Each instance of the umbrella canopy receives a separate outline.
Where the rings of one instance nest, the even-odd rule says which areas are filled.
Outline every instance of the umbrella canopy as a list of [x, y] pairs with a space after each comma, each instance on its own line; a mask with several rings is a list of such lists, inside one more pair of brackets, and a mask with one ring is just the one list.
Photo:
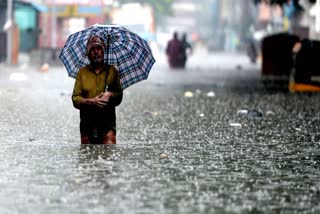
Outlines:
[[67, 40], [59, 56], [60, 59], [64, 65], [70, 77], [75, 78], [80, 68], [90, 64], [90, 62], [87, 56], [86, 48], [89, 37], [96, 35], [103, 39], [107, 46], [104, 56], [104, 63], [112, 65], [118, 70], [122, 87], [124, 89], [140, 81], [147, 79], [150, 71], [155, 61], [151, 50], [146, 41], [136, 34], [119, 25], [100, 25], [96, 24], [88, 28], [70, 35]]

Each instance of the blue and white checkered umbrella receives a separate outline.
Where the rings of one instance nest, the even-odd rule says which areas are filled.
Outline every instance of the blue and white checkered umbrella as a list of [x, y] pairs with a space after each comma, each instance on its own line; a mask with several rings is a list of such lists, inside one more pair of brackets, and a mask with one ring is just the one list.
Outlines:
[[86, 49], [87, 42], [90, 37], [94, 35], [98, 36], [106, 42], [110, 43], [105, 50], [105, 63], [115, 66], [119, 73], [122, 88], [124, 89], [140, 81], [147, 79], [150, 71], [155, 61], [151, 51], [146, 41], [136, 34], [118, 25], [94, 25], [86, 29], [75, 33], [69, 36], [59, 56], [60, 59], [64, 65], [70, 77], [75, 78], [80, 68], [90, 63], [90, 62], [87, 56]]

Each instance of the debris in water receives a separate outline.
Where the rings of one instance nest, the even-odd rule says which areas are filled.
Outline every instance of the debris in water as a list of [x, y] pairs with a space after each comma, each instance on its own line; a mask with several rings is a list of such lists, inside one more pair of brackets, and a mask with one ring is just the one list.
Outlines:
[[167, 155], [168, 154], [162, 153], [160, 154], [160, 158], [167, 158], [169, 156]]
[[184, 93], [184, 97], [193, 97], [193, 93], [189, 91], [187, 91]]
[[156, 116], [160, 113], [156, 112], [150, 112], [146, 111], [145, 113], [144, 111], [144, 116]]
[[237, 111], [237, 114], [247, 114], [248, 112], [248, 110], [242, 109], [241, 109]]
[[237, 114], [242, 114], [248, 116], [250, 118], [261, 118], [263, 115], [264, 114], [256, 110], [252, 110], [240, 109], [241, 110], [237, 110]]
[[210, 97], [215, 97], [215, 93], [212, 91], [211, 91], [207, 93], [207, 96]]
[[266, 112], [266, 115], [274, 115], [275, 113], [274, 112], [269, 110], [269, 111]]
[[230, 126], [236, 127], [240, 127], [243, 126], [239, 123], [230, 123]]
[[256, 110], [250, 110], [249, 112], [248, 110], [248, 115], [247, 113], [248, 117], [255, 118], [259, 118], [263, 116], [264, 115], [260, 112]]
[[151, 116], [153, 115], [149, 112], [144, 112], [144, 115], [147, 116]]

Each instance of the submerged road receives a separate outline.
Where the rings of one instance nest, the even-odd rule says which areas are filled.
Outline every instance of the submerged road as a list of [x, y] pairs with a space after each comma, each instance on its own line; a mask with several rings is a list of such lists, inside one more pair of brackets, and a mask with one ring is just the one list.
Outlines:
[[191, 56], [187, 69], [176, 71], [168, 69], [163, 58], [159, 58], [148, 80], [126, 89], [122, 103], [117, 109], [118, 144], [113, 146], [81, 146], [79, 132], [79, 112], [73, 108], [70, 97], [74, 81], [67, 77], [64, 67], [50, 67], [48, 72], [44, 73], [34, 66], [26, 65], [11, 67], [0, 65], [0, 155], [3, 159], [0, 163], [0, 213], [171, 213], [282, 213], [316, 213], [320, 211], [320, 107], [319, 94], [294, 94], [281, 90], [266, 90], [260, 80], [259, 65], [249, 65], [245, 56], [221, 54]]

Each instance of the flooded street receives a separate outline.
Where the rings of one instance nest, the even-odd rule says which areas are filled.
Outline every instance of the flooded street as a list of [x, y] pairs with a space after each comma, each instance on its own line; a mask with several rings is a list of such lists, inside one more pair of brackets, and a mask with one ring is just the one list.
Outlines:
[[[117, 126], [118, 144], [113, 146], [80, 146], [79, 120], [79, 112], [72, 107], [71, 96], [74, 79], [68, 78], [64, 68], [50, 68], [48, 73], [41, 73], [34, 67], [12, 68], [1, 65], [0, 80], [0, 132], [1, 144], [0, 155], [2, 159], [0, 166], [0, 213], [202, 213], [316, 213], [320, 211], [320, 94], [294, 94], [281, 90], [265, 90], [259, 78], [259, 66], [250, 66], [241, 58], [230, 59], [227, 55], [223, 59], [216, 56], [206, 57], [209, 63], [204, 66], [200, 59], [194, 59], [186, 71], [171, 71], [163, 63], [156, 64], [150, 75], [150, 79], [126, 89], [122, 104], [117, 109]], [[27, 78], [21, 81], [10, 80], [12, 73], [25, 74]], [[234, 63], [228, 63], [228, 59]]]

